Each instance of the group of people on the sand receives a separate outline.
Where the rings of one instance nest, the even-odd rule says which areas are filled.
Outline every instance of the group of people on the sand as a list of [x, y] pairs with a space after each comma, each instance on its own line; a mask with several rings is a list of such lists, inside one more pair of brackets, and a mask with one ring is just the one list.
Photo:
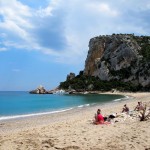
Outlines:
[[[107, 117], [104, 117], [101, 113], [101, 109], [98, 109], [96, 115], [95, 113], [95, 118], [93, 122], [93, 123], [97, 125], [98, 124], [110, 124], [111, 119], [113, 119], [117, 117], [118, 116], [117, 113], [112, 114]], [[143, 107], [142, 102], [138, 102], [137, 106], [135, 107], [134, 111], [139, 111], [144, 110], [144, 105]], [[124, 113], [129, 114], [129, 110], [130, 111], [128, 106], [126, 105], [128, 104], [125, 104], [122, 109], [121, 113]]]
[[[142, 103], [143, 102], [138, 102], [137, 106], [135, 107], [134, 111], [139, 111], [144, 109], [144, 107]], [[129, 107], [125, 104], [122, 110], [122, 114], [124, 112], [129, 113]]]

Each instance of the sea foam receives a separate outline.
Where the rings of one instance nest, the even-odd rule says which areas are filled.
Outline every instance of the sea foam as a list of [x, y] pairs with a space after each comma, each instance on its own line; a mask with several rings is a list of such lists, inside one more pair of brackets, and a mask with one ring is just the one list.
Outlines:
[[48, 112], [38, 113], [28, 114], [20, 115], [8, 116], [4, 116], [0, 117], [0, 121], [3, 120], [15, 119], [28, 117], [39, 116], [44, 115], [58, 113], [63, 112], [74, 109], [72, 108], [68, 108], [70, 109], [65, 109], [61, 110]]

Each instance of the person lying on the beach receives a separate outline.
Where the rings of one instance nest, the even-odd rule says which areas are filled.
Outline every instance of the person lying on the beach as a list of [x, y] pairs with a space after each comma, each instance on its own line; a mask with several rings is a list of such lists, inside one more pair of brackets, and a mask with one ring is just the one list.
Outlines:
[[125, 104], [122, 110], [122, 113], [125, 113], [123, 112], [129, 113], [129, 109], [126, 104]]
[[137, 111], [144, 110], [144, 105], [143, 107], [142, 102], [138, 102], [138, 104], [135, 108], [134, 111]]
[[110, 124], [107, 122], [105, 122], [104, 118], [101, 113], [101, 110], [99, 109], [98, 108], [97, 113], [95, 116], [95, 121], [93, 123], [97, 125], [100, 124]]
[[114, 114], [110, 114], [108, 118], [113, 119], [117, 117], [117, 113], [112, 113]]
[[[120, 115], [117, 114], [117, 113], [113, 113], [111, 114], [106, 117], [104, 117], [104, 121], [111, 122], [113, 121], [114, 123], [114, 118], [116, 118], [120, 116]], [[118, 122], [117, 120], [116, 122]]]

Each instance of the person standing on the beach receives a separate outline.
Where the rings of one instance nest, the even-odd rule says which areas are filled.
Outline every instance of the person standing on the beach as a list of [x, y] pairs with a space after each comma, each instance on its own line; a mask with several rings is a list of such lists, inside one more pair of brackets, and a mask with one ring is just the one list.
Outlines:
[[129, 113], [129, 109], [126, 104], [125, 104], [123, 108], [122, 113], [124, 112]]

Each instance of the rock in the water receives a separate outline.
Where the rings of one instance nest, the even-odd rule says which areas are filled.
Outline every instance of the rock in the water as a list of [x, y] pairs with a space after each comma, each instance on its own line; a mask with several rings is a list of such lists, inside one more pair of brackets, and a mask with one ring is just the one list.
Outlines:
[[43, 86], [40, 85], [38, 88], [29, 92], [31, 94], [47, 94], [48, 93]]

